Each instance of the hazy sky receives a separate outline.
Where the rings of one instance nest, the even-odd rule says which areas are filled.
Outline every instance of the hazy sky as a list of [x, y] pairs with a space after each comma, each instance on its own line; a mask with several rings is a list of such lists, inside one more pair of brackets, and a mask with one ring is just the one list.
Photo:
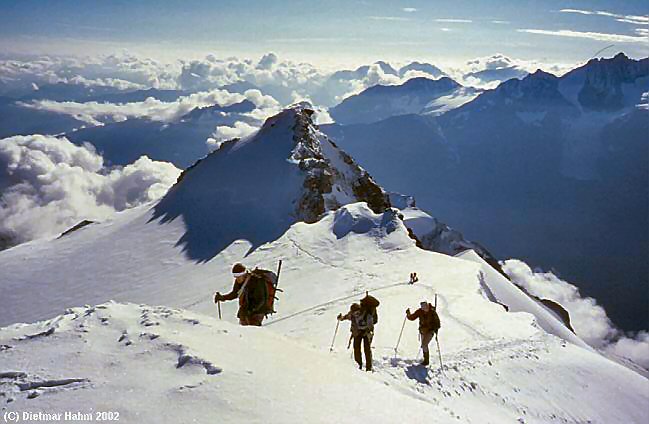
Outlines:
[[379, 59], [401, 61], [413, 59], [453, 63], [498, 52], [517, 58], [563, 63], [578, 62], [589, 58], [601, 48], [615, 44], [609, 52], [623, 51], [634, 57], [647, 56], [649, 51], [649, 0], [587, 0], [460, 0], [444, 1], [422, 0], [309, 0], [136, 1], [21, 1], [3, 0], [0, 4], [0, 53], [73, 54], [111, 53], [122, 48], [164, 59], [195, 57], [210, 53], [218, 55], [257, 56], [270, 50], [285, 58], [307, 61], [322, 65], [357, 64]]

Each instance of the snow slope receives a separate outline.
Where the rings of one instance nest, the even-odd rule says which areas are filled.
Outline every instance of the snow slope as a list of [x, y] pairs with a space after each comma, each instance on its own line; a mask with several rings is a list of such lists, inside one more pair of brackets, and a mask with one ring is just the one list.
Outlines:
[[561, 323], [554, 313], [538, 302], [526, 294], [506, 278], [494, 269], [472, 250], [466, 251], [456, 256], [482, 265], [480, 280], [483, 288], [490, 298], [495, 301], [507, 306], [510, 312], [520, 312], [522, 311], [530, 313], [534, 316], [538, 324], [546, 331], [572, 343], [582, 347], [588, 350], [588, 345]]
[[[260, 247], [245, 259], [246, 264], [273, 267], [281, 257], [285, 262], [279, 284], [283, 289], [276, 314], [261, 329], [234, 326], [236, 302], [222, 304], [223, 321], [216, 320], [210, 292], [229, 288], [229, 263], [245, 250], [236, 244], [207, 263], [178, 263], [167, 272], [153, 275], [147, 302], [155, 304], [166, 298], [171, 306], [184, 306], [193, 312], [164, 307], [115, 303], [74, 309], [54, 319], [31, 325], [14, 325], [0, 330], [1, 390], [8, 411], [118, 410], [127, 422], [203, 422], [216, 419], [220, 422], [348, 422], [370, 419], [379, 422], [434, 420], [441, 422], [645, 422], [647, 411], [639, 407], [649, 401], [649, 380], [593, 352], [544, 332], [530, 313], [506, 313], [502, 307], [483, 296], [479, 277], [482, 267], [474, 262], [418, 249], [395, 212], [373, 213], [365, 204], [357, 203], [338, 209], [314, 224], [296, 223], [278, 240]], [[380, 299], [379, 323], [374, 340], [375, 374], [358, 371], [346, 350], [348, 323], [341, 324], [332, 355], [328, 353], [337, 313], [345, 311], [351, 301], [358, 300], [366, 289]], [[445, 368], [416, 366], [417, 346], [416, 324], [408, 322], [396, 356], [394, 348], [406, 307], [414, 308], [424, 298], [432, 301], [436, 292], [442, 324], [440, 340]], [[143, 269], [160, 264], [158, 253], [175, 251], [177, 262], [185, 258], [179, 248], [150, 240], [153, 251], [148, 260], [135, 258]], [[132, 226], [122, 250], [131, 254], [141, 233]], [[69, 236], [71, 241], [103, 229], [91, 226]], [[410, 270], [416, 270], [422, 280], [413, 286], [404, 284]], [[135, 300], [140, 292], [115, 288], [115, 294]], [[102, 283], [87, 280], [87, 293]], [[98, 268], [112, 257], [89, 263]], [[122, 215], [120, 219], [134, 225], [132, 216]], [[89, 270], [86, 277], [103, 273]], [[25, 249], [22, 245], [5, 253]]]
[[[119, 412], [119, 422], [140, 423], [173, 422], [265, 423], [314, 422], [353, 422], [357, 415], [380, 422], [414, 421], [422, 415], [443, 419], [445, 414], [433, 405], [399, 392], [364, 375], [356, 373], [349, 361], [308, 347], [264, 329], [244, 328], [207, 316], [169, 308], [140, 305], [108, 303], [94, 307], [72, 309], [53, 320], [39, 324], [0, 330], [0, 341], [15, 346], [3, 352], [0, 392], [13, 401], [8, 404], [9, 410], [41, 412], [78, 411], [87, 413], [91, 410]], [[43, 369], [31, 368], [24, 358], [49, 358], [51, 365]], [[28, 339], [33, 333], [54, 327], [54, 334]], [[368, 398], [362, 403], [349, 393], [362, 393]], [[6, 370], [15, 370], [17, 377], [7, 377]]]

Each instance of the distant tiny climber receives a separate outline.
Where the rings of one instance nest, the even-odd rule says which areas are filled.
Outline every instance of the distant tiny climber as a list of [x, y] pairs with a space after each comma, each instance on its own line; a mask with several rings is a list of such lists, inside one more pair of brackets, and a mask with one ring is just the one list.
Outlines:
[[440, 320], [435, 307], [426, 301], [420, 302], [420, 308], [411, 314], [410, 309], [406, 309], [406, 315], [409, 320], [412, 321], [419, 318], [419, 330], [421, 338], [421, 349], [422, 347], [424, 357], [421, 365], [427, 366], [429, 363], [429, 343], [437, 333], [441, 327]]
[[239, 299], [239, 309], [237, 315], [240, 325], [245, 326], [261, 326], [263, 319], [269, 314], [275, 312], [273, 308], [277, 283], [277, 275], [271, 271], [264, 270], [256, 268], [250, 272], [242, 263], [237, 263], [232, 267], [232, 272], [234, 279], [234, 284], [230, 293], [223, 295], [218, 292], [215, 293], [214, 300], [215, 304], [221, 301], [233, 300], [238, 297]]
[[374, 332], [374, 327], [378, 322], [378, 315], [376, 309], [380, 303], [377, 299], [367, 294], [359, 303], [352, 304], [348, 313], [344, 315], [338, 314], [338, 321], [347, 320], [351, 320], [351, 330], [353, 341], [354, 355], [355, 361], [359, 364], [359, 369], [363, 368], [361, 348], [362, 343], [365, 356], [366, 371], [372, 371], [372, 358], [371, 345]]
[[414, 272], [410, 274], [410, 277], [409, 284], [413, 284], [419, 281], [418, 277], [416, 272]]

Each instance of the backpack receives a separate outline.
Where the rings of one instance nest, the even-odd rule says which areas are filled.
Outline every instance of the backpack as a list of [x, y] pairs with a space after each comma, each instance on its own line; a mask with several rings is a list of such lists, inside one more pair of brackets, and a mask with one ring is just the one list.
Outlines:
[[251, 315], [262, 314], [266, 315], [275, 313], [274, 306], [275, 295], [277, 291], [277, 276], [274, 272], [255, 268], [249, 275], [248, 279], [243, 288], [241, 293], [242, 299], [242, 305], [246, 315]]
[[360, 334], [373, 331], [374, 325], [373, 314], [369, 311], [360, 311], [352, 314], [351, 319], [351, 325], [352, 335]]
[[360, 302], [361, 309], [369, 312], [372, 316], [373, 320], [373, 324], [378, 324], [378, 315], [377, 308], [381, 303], [374, 297], [367, 294]]

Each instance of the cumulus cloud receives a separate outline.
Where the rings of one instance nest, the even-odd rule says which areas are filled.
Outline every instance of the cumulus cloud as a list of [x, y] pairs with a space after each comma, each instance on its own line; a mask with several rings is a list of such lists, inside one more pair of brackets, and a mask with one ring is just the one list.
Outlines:
[[538, 69], [558, 75], [562, 74], [573, 68], [574, 64], [550, 64], [529, 60], [522, 60], [511, 58], [499, 53], [492, 55], [478, 58], [468, 61], [460, 68], [451, 68], [446, 71], [453, 78], [465, 85], [488, 89], [494, 88], [501, 82], [513, 78], [522, 78]]
[[150, 59], [137, 56], [127, 52], [123, 52], [119, 54], [105, 56], [80, 58], [74, 57], [44, 56], [31, 58], [0, 60], [0, 94], [26, 95], [35, 90], [33, 84], [37, 86], [60, 83], [77, 85], [110, 87], [120, 90], [148, 88], [175, 88], [178, 65], [172, 64], [166, 64]]
[[[215, 90], [222, 90], [243, 95], [250, 89], [255, 89], [277, 101], [280, 106], [286, 106], [294, 102], [295, 93], [310, 100], [315, 105], [331, 107], [348, 97], [376, 84], [391, 85], [403, 83], [409, 78], [419, 76], [438, 77], [415, 72], [400, 76], [385, 63], [362, 66], [354, 70], [324, 71], [309, 64], [283, 60], [274, 53], [268, 53], [257, 59], [250, 59], [234, 57], [220, 58], [209, 54], [205, 58], [168, 65], [126, 54], [91, 59], [74, 59], [43, 58], [33, 61], [0, 61], [0, 96], [3, 90], [2, 78], [11, 79], [20, 74], [29, 85], [28, 90], [34, 92], [33, 84], [39, 86], [45, 83], [61, 81], [82, 84], [110, 84], [121, 89], [130, 89], [146, 87], [171, 88], [197, 94], [192, 99], [187, 96], [175, 103], [149, 99], [143, 102], [120, 106], [90, 103], [77, 99], [67, 104], [53, 103], [51, 99], [32, 104], [39, 108], [77, 115], [87, 122], [95, 125], [106, 120], [122, 120], [131, 117], [149, 117], [160, 120], [172, 120], [182, 115], [183, 107], [192, 103], [197, 106], [207, 104], [199, 98]], [[495, 65], [501, 58], [495, 58], [471, 63], [448, 74], [459, 82], [484, 88], [490, 88], [505, 79], [524, 76], [525, 71], [534, 71], [537, 67], [556, 74], [556, 70], [543, 65], [535, 67], [532, 62], [511, 60], [509, 72], [501, 78], [486, 78], [473, 75], [464, 79], [466, 73], [488, 70], [494, 75]], [[468, 19], [444, 18], [440, 21], [467, 23]], [[2, 73], [3, 65], [13, 69], [8, 73]], [[455, 29], [442, 27], [442, 31]]]
[[510, 259], [502, 264], [504, 270], [513, 282], [535, 296], [552, 300], [562, 305], [570, 314], [571, 323], [577, 335], [593, 347], [627, 358], [648, 369], [649, 369], [649, 333], [641, 332], [633, 337], [628, 337], [615, 327], [607, 315], [603, 307], [597, 304], [595, 299], [582, 296], [577, 287], [559, 278], [551, 272], [535, 272], [526, 264], [520, 260]]
[[587, 32], [568, 30], [565, 29], [561, 30], [526, 29], [525, 29], [519, 29], [516, 31], [527, 33], [574, 38], [592, 39], [593, 40], [610, 42], [631, 43], [639, 43], [648, 44], [649, 42], [646, 37], [611, 33], [591, 32]]
[[249, 88], [257, 88], [276, 99], [283, 105], [290, 104], [294, 90], [307, 94], [314, 93], [321, 88], [328, 75], [309, 64], [280, 60], [273, 52], [265, 55], [257, 62], [247, 59], [233, 58], [219, 59], [210, 55], [204, 59], [184, 62], [177, 80], [178, 88], [191, 91], [207, 90], [227, 86], [243, 85]]
[[254, 126], [242, 121], [237, 121], [231, 126], [224, 125], [222, 126], [217, 126], [212, 136], [207, 139], [207, 143], [210, 148], [214, 150], [218, 149], [224, 141], [230, 140], [236, 138], [243, 138], [253, 133], [260, 128], [258, 126]]
[[58, 234], [85, 219], [94, 220], [104, 219], [119, 211], [146, 203], [161, 197], [180, 175], [180, 170], [170, 163], [153, 161], [145, 156], [140, 157], [137, 161], [124, 167], [106, 168], [102, 158], [91, 145], [77, 146], [66, 139], [40, 135], [16, 136], [0, 140], [0, 184], [5, 187], [0, 198], [0, 235], [17, 243]]
[[273, 67], [278, 61], [278, 56], [271, 52], [263, 56], [259, 61], [257, 65], [257, 69], [265, 70], [269, 70], [273, 68]]
[[187, 96], [183, 96], [172, 102], [166, 102], [150, 97], [143, 101], [119, 104], [104, 102], [60, 102], [49, 100], [40, 100], [28, 103], [18, 103], [24, 107], [70, 115], [91, 125], [101, 125], [107, 121], [123, 121], [130, 118], [147, 118], [155, 121], [166, 122], [175, 121], [196, 108], [216, 105], [223, 106], [229, 106], [247, 99], [253, 103], [259, 108], [265, 110], [261, 114], [267, 116], [279, 110], [279, 104], [272, 97], [264, 95], [258, 90], [248, 90], [243, 94], [233, 93], [223, 90], [216, 89], [210, 91], [194, 93]]

